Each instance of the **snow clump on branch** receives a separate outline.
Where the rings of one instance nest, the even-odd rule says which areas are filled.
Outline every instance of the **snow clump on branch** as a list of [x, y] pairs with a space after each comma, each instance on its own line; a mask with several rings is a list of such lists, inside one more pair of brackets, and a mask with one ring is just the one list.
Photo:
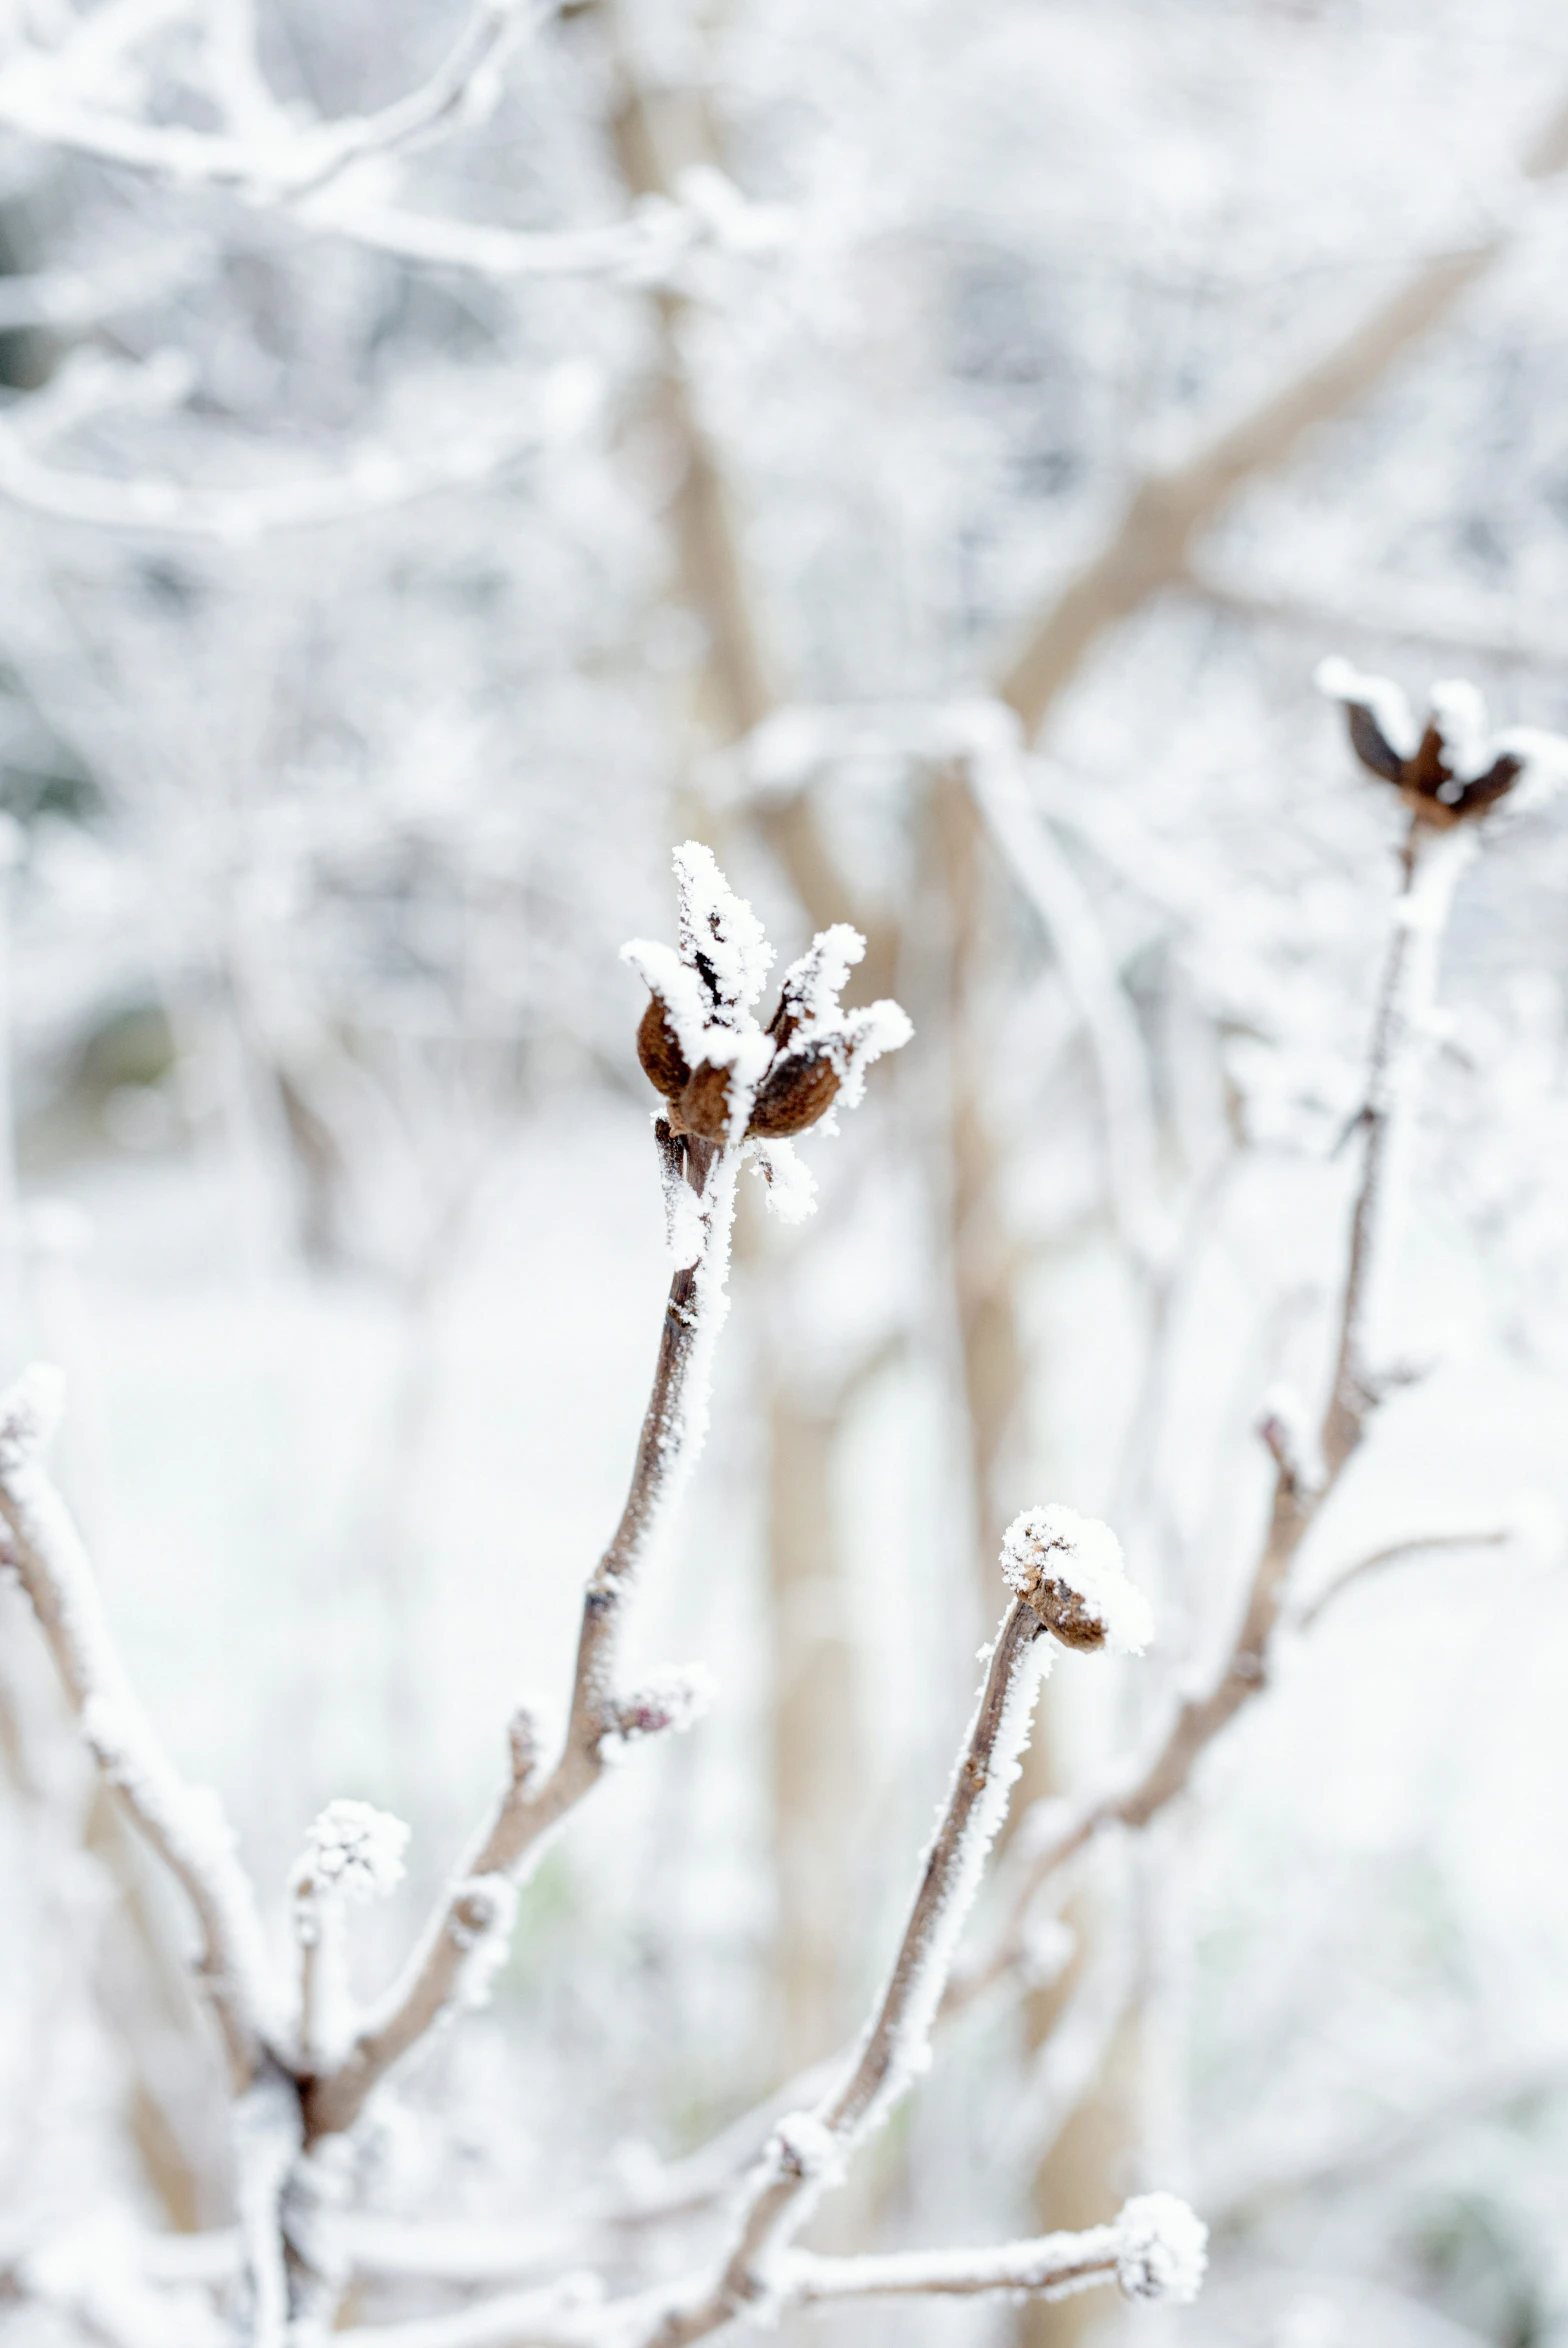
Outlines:
[[839, 999], [851, 971], [864, 955], [864, 940], [849, 924], [832, 924], [785, 974], [778, 1004], [765, 1031], [753, 1016], [775, 956], [749, 903], [735, 896], [706, 846], [690, 840], [674, 852], [680, 902], [678, 950], [654, 941], [632, 940], [622, 956], [643, 978], [652, 996], [638, 1029], [637, 1048], [644, 1071], [669, 1105], [665, 1114], [669, 1132], [729, 1144], [754, 1143], [772, 1203], [786, 1220], [800, 1220], [812, 1206], [811, 1178], [794, 1162], [787, 1139], [820, 1123], [838, 1102], [853, 1108], [863, 1096], [866, 1072], [876, 1058], [907, 1043], [913, 1030], [904, 1011], [890, 999], [847, 1010]]
[[1007, 1527], [1002, 1547], [1002, 1569], [1009, 1587], [1029, 1605], [1055, 1637], [1068, 1646], [1088, 1651], [1105, 1647], [1114, 1653], [1141, 1653], [1153, 1636], [1153, 1618], [1147, 1599], [1126, 1576], [1120, 1544], [1109, 1527], [1059, 1504], [1026, 1509]]
[[1115, 2224], [1119, 2240], [1116, 2269], [1118, 2286], [1126, 2297], [1146, 2302], [1189, 2303], [1197, 2298], [1207, 2266], [1207, 2228], [1184, 2201], [1169, 2193], [1155, 2192], [1131, 2198], [1123, 2207]]
[[395, 1816], [357, 1799], [343, 1798], [330, 1802], [313, 1822], [294, 1875], [296, 1898], [306, 1900], [334, 1894], [351, 1903], [364, 1904], [390, 1893], [404, 1877], [404, 1853], [411, 1835], [409, 1826]]

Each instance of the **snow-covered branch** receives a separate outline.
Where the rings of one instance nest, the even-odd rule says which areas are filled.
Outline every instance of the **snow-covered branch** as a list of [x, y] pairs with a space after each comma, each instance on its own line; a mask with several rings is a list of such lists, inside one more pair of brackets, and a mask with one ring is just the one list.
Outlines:
[[628, 1694], [616, 1685], [624, 1607], [660, 1544], [705, 1440], [713, 1353], [728, 1310], [727, 1282], [737, 1177], [748, 1156], [758, 1159], [774, 1202], [792, 1214], [809, 1207], [809, 1177], [793, 1163], [788, 1138], [860, 1098], [870, 1062], [908, 1039], [908, 1019], [890, 1002], [846, 1012], [838, 996], [861, 945], [852, 932], [827, 933], [786, 973], [779, 1004], [765, 1033], [753, 1015], [774, 957], [749, 904], [735, 896], [706, 848], [689, 841], [675, 855], [680, 897], [679, 947], [634, 940], [625, 954], [652, 990], [637, 1036], [643, 1066], [669, 1106], [656, 1122], [675, 1269], [632, 1480], [619, 1524], [585, 1591], [564, 1741], [553, 1767], [536, 1766], [534, 1730], [513, 1728], [511, 1774], [402, 1975], [338, 2061], [308, 2085], [306, 2119], [311, 2138], [347, 2129], [388, 2070], [456, 2007], [480, 1994], [509, 1940], [520, 1876], [628, 1741], [686, 1726], [702, 1698], [697, 1683], [665, 1679]]
[[[1417, 806], [1401, 856], [1401, 880], [1372, 1034], [1363, 1113], [1364, 1153], [1350, 1224], [1329, 1391], [1318, 1423], [1307, 1440], [1293, 1411], [1275, 1406], [1264, 1412], [1258, 1431], [1275, 1462], [1275, 1475], [1267, 1521], [1235, 1634], [1218, 1674], [1203, 1692], [1186, 1696], [1145, 1756], [1081, 1798], [1046, 1809], [1037, 1830], [1019, 1836], [1007, 1923], [987, 1956], [953, 1982], [955, 2004], [1019, 1967], [1026, 1952], [1028, 1917], [1043, 1885], [1106, 1826], [1142, 1829], [1184, 1791], [1202, 1754], [1266, 1684], [1294, 1561], [1365, 1434], [1374, 1410], [1393, 1381], [1373, 1354], [1377, 1294], [1394, 1247], [1405, 1182], [1404, 1144], [1425, 1054], [1442, 941], [1457, 882], [1475, 850], [1476, 821], [1494, 801], [1482, 799], [1467, 823], [1439, 805], [1432, 815]], [[1434, 766], [1434, 790], [1445, 770]]]
[[253, 1889], [234, 1852], [234, 1837], [212, 1792], [186, 1786], [163, 1751], [118, 1659], [90, 1563], [74, 1524], [41, 1459], [58, 1417], [62, 1389], [56, 1372], [35, 1366], [0, 1401], [0, 1501], [4, 1563], [17, 1574], [34, 1610], [82, 1733], [105, 1780], [188, 1897], [200, 1928], [202, 1945], [198, 1970], [221, 2027], [235, 2084], [242, 2087], [256, 2070], [274, 2033], [263, 1942]]
[[1008, 1531], [1003, 1568], [1013, 1594], [990, 1653], [985, 1681], [921, 1873], [895, 1959], [847, 2074], [810, 2109], [784, 2117], [749, 2179], [731, 2243], [700, 2290], [679, 2293], [642, 2336], [646, 2348], [677, 2348], [719, 2330], [746, 2310], [772, 2306], [777, 2290], [788, 2287], [787, 2248], [860, 2143], [879, 2128], [929, 2062], [931, 2027], [943, 1997], [954, 1954], [1020, 1767], [1047, 1650], [1040, 1644], [1046, 1632], [1076, 1649], [1140, 1650], [1151, 1629], [1145, 1603], [1124, 1576], [1118, 1545], [1108, 1530], [1059, 1507], [1025, 1512]]
[[489, 425], [470, 415], [460, 436], [434, 436], [419, 447], [362, 441], [332, 472], [241, 488], [208, 487], [150, 471], [122, 477], [67, 466], [41, 453], [71, 429], [111, 411], [132, 406], [169, 406], [190, 388], [184, 370], [157, 360], [133, 368], [90, 358], [55, 384], [0, 416], [0, 496], [40, 515], [115, 531], [243, 545], [272, 533], [338, 524], [495, 479], [514, 461], [574, 430], [582, 415], [585, 378], [570, 364], [539, 382], [534, 396]]

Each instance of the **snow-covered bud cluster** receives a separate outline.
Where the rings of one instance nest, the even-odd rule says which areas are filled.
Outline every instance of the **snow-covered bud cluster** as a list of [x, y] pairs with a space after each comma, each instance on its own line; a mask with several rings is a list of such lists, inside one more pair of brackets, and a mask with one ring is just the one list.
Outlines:
[[1208, 2229], [1185, 2202], [1172, 2194], [1157, 2192], [1131, 2198], [1118, 2215], [1115, 2226], [1120, 2239], [1116, 2269], [1118, 2286], [1126, 2297], [1146, 2302], [1191, 2303], [1199, 2294], [1207, 2264]]
[[1027, 1509], [1012, 1522], [1004, 1536], [1001, 1563], [1006, 1584], [1031, 1607], [1048, 1629], [1063, 1645], [1087, 1651], [1106, 1647], [1116, 1653], [1141, 1653], [1154, 1633], [1149, 1602], [1126, 1576], [1119, 1542], [1107, 1526], [1058, 1504]]
[[799, 1186], [790, 1179], [777, 1145], [819, 1123], [836, 1102], [853, 1107], [862, 1096], [866, 1071], [875, 1059], [909, 1041], [911, 1025], [898, 1004], [885, 1000], [847, 1011], [838, 1000], [852, 967], [864, 954], [864, 941], [850, 926], [835, 923], [785, 975], [779, 1002], [765, 1032], [753, 1016], [775, 956], [750, 905], [733, 893], [708, 848], [690, 840], [674, 852], [680, 907], [678, 949], [641, 939], [629, 942], [622, 955], [643, 978], [652, 996], [638, 1029], [637, 1046], [643, 1070], [666, 1101], [669, 1129], [715, 1141], [755, 1140], [770, 1145], [766, 1170], [783, 1199], [798, 1203]]
[[1483, 698], [1475, 687], [1463, 680], [1440, 681], [1430, 689], [1430, 712], [1424, 727], [1418, 727], [1403, 689], [1387, 678], [1359, 673], [1346, 659], [1332, 656], [1319, 664], [1314, 680], [1321, 693], [1345, 707], [1351, 744], [1363, 767], [1397, 787], [1420, 820], [1441, 828], [1484, 815], [1504, 798], [1536, 797], [1568, 775], [1568, 740], [1537, 729], [1516, 727], [1492, 736], [1488, 729]]
[[389, 1893], [402, 1879], [410, 1829], [403, 1821], [364, 1802], [348, 1798], [331, 1801], [312, 1824], [294, 1874], [295, 1901], [307, 1905], [324, 1896], [336, 1896], [353, 1903], [365, 1903]]
[[58, 1425], [64, 1407], [65, 1387], [64, 1374], [53, 1365], [37, 1363], [30, 1365], [0, 1397], [0, 1470], [17, 1466], [47, 1445]]

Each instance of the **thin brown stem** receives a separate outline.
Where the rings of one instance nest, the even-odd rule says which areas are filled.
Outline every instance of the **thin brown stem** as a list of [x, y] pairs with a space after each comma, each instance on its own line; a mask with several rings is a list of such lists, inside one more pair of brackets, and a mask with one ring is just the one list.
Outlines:
[[736, 1165], [728, 1154], [694, 1136], [676, 1138], [659, 1128], [667, 1163], [704, 1199], [708, 1233], [699, 1262], [674, 1274], [630, 1487], [617, 1529], [585, 1589], [564, 1741], [556, 1762], [545, 1774], [515, 1767], [400, 1979], [337, 2067], [306, 2085], [307, 2137], [311, 2140], [351, 2127], [372, 2090], [451, 2008], [477, 1944], [505, 1922], [503, 1896], [573, 1807], [597, 1784], [606, 1767], [606, 1742], [616, 1728], [615, 1673], [626, 1601], [673, 1504], [699, 1440], [707, 1366], [723, 1296]]

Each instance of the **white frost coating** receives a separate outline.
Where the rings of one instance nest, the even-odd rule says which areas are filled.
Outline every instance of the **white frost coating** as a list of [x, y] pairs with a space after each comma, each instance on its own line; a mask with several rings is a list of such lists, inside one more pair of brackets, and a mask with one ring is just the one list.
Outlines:
[[866, 1075], [873, 1062], [885, 1054], [902, 1048], [912, 1039], [913, 1025], [900, 1005], [885, 997], [862, 1009], [844, 1013], [838, 1048], [833, 1055], [842, 1080], [838, 1104], [851, 1109], [858, 1105], [864, 1093]]
[[750, 903], [736, 896], [707, 846], [689, 839], [673, 852], [679, 891], [679, 932], [682, 959], [689, 965], [704, 966], [715, 1001], [715, 1017], [723, 1024], [743, 1026], [759, 998], [775, 958]]
[[1351, 662], [1340, 656], [1328, 656], [1317, 664], [1312, 681], [1322, 695], [1343, 704], [1367, 708], [1391, 749], [1401, 758], [1411, 758], [1419, 747], [1420, 733], [1403, 689], [1390, 679], [1357, 671]]
[[164, 1753], [118, 1659], [91, 1565], [74, 1523], [38, 1456], [58, 1417], [65, 1386], [58, 1370], [35, 1364], [0, 1399], [0, 1504], [15, 1564], [48, 1637], [81, 1730], [104, 1776], [122, 1795], [177, 1876], [199, 1914], [220, 2003], [263, 2038], [271, 2033], [274, 2018], [265, 1947], [251, 1884], [235, 1855], [235, 1837], [211, 1791], [187, 1787]]
[[865, 939], [850, 924], [836, 923], [816, 935], [808, 952], [786, 970], [781, 993], [785, 1002], [798, 1007], [799, 1033], [810, 1036], [833, 1024], [841, 1017], [839, 999], [851, 971], [865, 956]]
[[817, 1185], [815, 1177], [786, 1139], [764, 1141], [756, 1140], [750, 1146], [752, 1164], [763, 1180], [766, 1204], [779, 1220], [790, 1225], [802, 1223], [814, 1213], [817, 1201]]
[[1478, 779], [1492, 764], [1496, 754], [1487, 732], [1485, 706], [1479, 690], [1467, 680], [1455, 679], [1434, 683], [1430, 695], [1432, 719], [1443, 745], [1444, 759], [1452, 779], [1439, 787], [1438, 799], [1456, 803], [1465, 784]]
[[634, 939], [621, 946], [621, 959], [634, 969], [663, 1004], [688, 1067], [696, 1067], [708, 1053], [711, 1004], [698, 971], [673, 948], [660, 941]]
[[1003, 1539], [1002, 1566], [1007, 1585], [1024, 1597], [1045, 1581], [1060, 1581], [1075, 1593], [1087, 1611], [1106, 1628], [1106, 1643], [1112, 1652], [1141, 1654], [1155, 1633], [1149, 1601], [1126, 1576], [1120, 1544], [1109, 1527], [1057, 1503], [1023, 1511], [1008, 1527]]
[[825, 2188], [838, 2184], [845, 2174], [844, 2152], [840, 2141], [815, 2113], [796, 2111], [783, 2116], [774, 2133], [774, 2147], [782, 2165]]
[[1510, 806], [1526, 810], [1544, 803], [1558, 787], [1568, 786], [1568, 738], [1537, 727], [1512, 727], [1499, 732], [1492, 745], [1494, 755], [1510, 755], [1521, 759], [1524, 768], [1510, 795]]
[[295, 1876], [297, 1892], [303, 1896], [334, 1894], [352, 1903], [365, 1903], [386, 1895], [404, 1878], [404, 1856], [411, 1829], [395, 1816], [357, 1799], [343, 1798], [329, 1803], [312, 1823]]
[[1157, 2192], [1131, 2198], [1124, 2206], [1115, 2224], [1119, 2240], [1117, 2279], [1122, 2292], [1130, 2299], [1188, 2304], [1198, 2296], [1206, 2269], [1208, 2229], [1184, 2201], [1168, 2193]]
[[667, 1252], [674, 1269], [686, 1269], [696, 1264], [703, 1250], [706, 1229], [701, 1199], [688, 1182], [682, 1169], [661, 1156], [661, 1184], [665, 1218]]
[[[1039, 1638], [1021, 1652], [1012, 1669], [982, 1794], [971, 1810], [939, 1900], [933, 1903], [916, 1956], [916, 1978], [892, 2033], [891, 2058], [875, 2096], [845, 2131], [835, 2129], [849, 2145], [872, 2131], [931, 2063], [931, 2032], [959, 1942], [979, 1888], [989, 1853], [1006, 1815], [1013, 1786], [1019, 1778], [1039, 1686], [1050, 1670], [1053, 1652], [1049, 1639]], [[934, 1835], [922, 1856], [916, 1880], [922, 1879], [966, 1771], [985, 1696], [983, 1690], [953, 1769]], [[890, 1983], [866, 2032], [862, 2048], [876, 2037], [889, 1999]], [[836, 2096], [821, 2107], [825, 2123], [833, 2128]]]

